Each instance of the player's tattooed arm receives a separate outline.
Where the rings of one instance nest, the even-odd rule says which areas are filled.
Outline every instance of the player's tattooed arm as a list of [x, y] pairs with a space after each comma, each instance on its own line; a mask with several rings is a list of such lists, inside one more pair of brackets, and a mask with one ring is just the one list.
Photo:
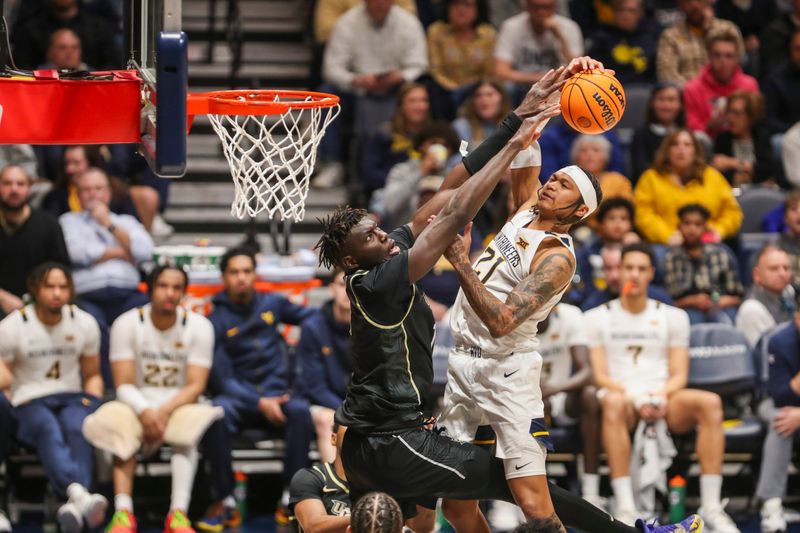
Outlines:
[[573, 277], [575, 269], [575, 261], [571, 254], [561, 245], [543, 247], [538, 253], [531, 267], [531, 273], [518, 284], [504, 302], [497, 298], [483, 284], [461, 251], [448, 250], [447, 257], [453, 264], [461, 286], [469, 303], [487, 327], [494, 338], [501, 337], [513, 331], [554, 296], [566, 287]]

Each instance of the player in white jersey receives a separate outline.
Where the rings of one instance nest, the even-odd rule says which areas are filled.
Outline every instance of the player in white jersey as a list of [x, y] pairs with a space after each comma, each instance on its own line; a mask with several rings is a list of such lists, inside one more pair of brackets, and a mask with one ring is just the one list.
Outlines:
[[[479, 426], [490, 424], [496, 435], [496, 455], [503, 460], [509, 487], [532, 528], [547, 531], [565, 531], [559, 515], [569, 522], [595, 512], [597, 517], [605, 515], [584, 501], [566, 502], [551, 500], [545, 467], [547, 449], [552, 449], [545, 423], [540, 378], [542, 359], [537, 350], [537, 326], [560, 300], [574, 276], [576, 261], [571, 238], [568, 233], [572, 225], [591, 215], [603, 199], [598, 181], [589, 173], [574, 164], [556, 171], [541, 187], [538, 179], [542, 161], [537, 142], [519, 154], [511, 165], [513, 202], [519, 209], [502, 228], [474, 264], [469, 259], [469, 226], [464, 237], [457, 237], [445, 253], [457, 273], [461, 289], [451, 312], [451, 328], [456, 344], [449, 357], [448, 379], [440, 423], [455, 440], [472, 441]], [[458, 531], [488, 531], [488, 526], [478, 513], [477, 501], [445, 500], [445, 510]], [[586, 531], [609, 531], [626, 530], [621, 524], [602, 522], [599, 518], [578, 529]], [[586, 68], [603, 69], [603, 65], [589, 58], [576, 58], [567, 68], [573, 74]], [[674, 531], [693, 530], [703, 527], [698, 517], [690, 517]]]
[[58, 495], [69, 499], [56, 513], [63, 533], [78, 533], [85, 524], [92, 528], [101, 525], [108, 503], [102, 495], [89, 493], [93, 470], [93, 449], [80, 432], [83, 421], [97, 406], [103, 393], [103, 383], [100, 374], [99, 349], [100, 335], [98, 325], [91, 315], [68, 303], [73, 295], [72, 278], [67, 268], [55, 263], [44, 263], [32, 272], [27, 286], [35, 302], [8, 315], [0, 324], [0, 389], [9, 389], [18, 426], [17, 435], [20, 441], [35, 448], [53, 487]]
[[542, 357], [541, 386], [547, 417], [553, 426], [562, 427], [579, 424], [582, 439], [584, 464], [581, 482], [581, 496], [597, 507], [604, 508], [605, 504], [599, 493], [600, 413], [589, 360], [589, 344], [584, 321], [584, 316], [580, 309], [571, 305], [559, 303], [545, 320], [540, 323], [537, 334], [540, 344], [537, 350]]
[[[119, 317], [112, 326], [110, 338], [110, 358], [118, 400], [130, 406], [137, 413], [143, 429], [143, 444], [152, 449], [163, 443], [166, 424], [177, 407], [196, 402], [205, 388], [213, 358], [214, 334], [210, 322], [204, 316], [179, 306], [188, 284], [186, 273], [180, 268], [167, 266], [157, 268], [152, 274], [149, 286], [151, 303], [128, 311]], [[194, 533], [186, 514], [189, 505], [198, 457], [197, 447], [173, 447], [171, 460], [172, 476], [172, 493], [169, 513], [165, 523], [165, 533]], [[132, 490], [136, 459], [135, 455], [126, 461], [115, 457], [113, 477], [116, 511], [107, 533], [136, 533], [136, 524], [133, 514]]]
[[701, 506], [698, 512], [704, 519], [707, 531], [719, 533], [738, 533], [738, 529], [723, 509], [720, 498], [722, 480], [721, 471], [724, 453], [723, 411], [719, 396], [710, 392], [686, 388], [688, 378], [690, 322], [686, 311], [648, 298], [647, 289], [654, 276], [653, 254], [647, 245], [637, 243], [624, 247], [622, 253], [621, 280], [623, 289], [620, 297], [587, 312], [584, 321], [589, 330], [590, 354], [603, 415], [603, 442], [611, 472], [611, 481], [616, 500], [616, 515], [620, 521], [631, 521], [636, 513], [630, 470], [631, 441], [630, 431], [638, 420], [653, 421], [664, 419], [671, 434], [685, 434], [697, 428], [696, 449], [702, 472], [700, 483]]

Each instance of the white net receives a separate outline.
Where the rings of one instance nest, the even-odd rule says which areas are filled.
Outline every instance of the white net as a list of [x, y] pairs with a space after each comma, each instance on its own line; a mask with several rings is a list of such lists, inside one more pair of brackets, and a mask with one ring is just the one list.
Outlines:
[[[306, 108], [293, 108], [280, 115], [208, 115], [214, 129], [221, 139], [225, 156], [230, 166], [235, 188], [235, 196], [231, 209], [232, 214], [240, 219], [246, 216], [254, 217], [264, 211], [270, 219], [279, 216], [281, 220], [290, 219], [299, 223], [304, 217], [310, 177], [313, 172], [319, 143], [329, 124], [338, 115], [340, 108], [338, 104], [333, 106]], [[288, 101], [276, 94], [274, 101]], [[303, 101], [311, 101], [310, 96]]]

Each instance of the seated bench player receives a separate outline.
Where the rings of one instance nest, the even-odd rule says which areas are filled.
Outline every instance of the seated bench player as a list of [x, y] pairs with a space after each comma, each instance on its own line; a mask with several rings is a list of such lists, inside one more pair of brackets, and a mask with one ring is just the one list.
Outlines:
[[[150, 304], [124, 312], [112, 325], [110, 339], [110, 357], [118, 401], [131, 408], [119, 414], [119, 421], [126, 412], [133, 417], [131, 425], [142, 427], [132, 452], [115, 456], [113, 475], [116, 511], [107, 529], [107, 533], [136, 533], [136, 523], [133, 512], [132, 490], [136, 461], [135, 450], [143, 444], [145, 450], [155, 450], [165, 441], [172, 446], [171, 464], [172, 490], [169, 510], [164, 529], [165, 533], [194, 533], [187, 516], [198, 457], [197, 444], [190, 439], [180, 445], [170, 436], [178, 433], [179, 412], [186, 413], [186, 406], [214, 408], [194, 405], [205, 388], [213, 358], [214, 337], [211, 323], [204, 316], [179, 306], [189, 282], [185, 271], [175, 266], [160, 266], [153, 271], [149, 284]], [[181, 424], [200, 425], [196, 409], [191, 420], [180, 420]]]
[[687, 388], [689, 361], [688, 349], [690, 332], [689, 317], [684, 310], [648, 298], [647, 289], [654, 276], [654, 262], [652, 252], [646, 244], [632, 244], [623, 248], [621, 278], [623, 288], [621, 296], [586, 313], [584, 323], [588, 328], [587, 335], [590, 340], [590, 355], [602, 411], [602, 436], [611, 474], [611, 483], [616, 501], [615, 515], [619, 521], [631, 524], [637, 513], [631, 476], [631, 431], [639, 419], [654, 423], [664, 419], [671, 434], [682, 435], [697, 429], [695, 450], [700, 464], [700, 506], [698, 513], [704, 520], [707, 531], [715, 533], [739, 533], [738, 529], [721, 504], [722, 468], [725, 442], [722, 403], [719, 396], [711, 392]]
[[599, 478], [600, 432], [599, 409], [589, 358], [589, 342], [585, 333], [583, 313], [576, 307], [560, 302], [545, 320], [539, 323], [538, 336], [540, 343], [538, 350], [543, 359], [541, 377], [542, 394], [551, 425], [558, 427], [580, 424], [584, 458], [584, 474], [581, 481], [582, 497], [597, 507], [603, 508], [605, 503], [599, 494]]
[[57, 510], [57, 520], [63, 533], [78, 533], [86, 526], [93, 529], [102, 523], [108, 503], [102, 495], [89, 493], [93, 471], [93, 449], [80, 432], [83, 421], [99, 403], [103, 392], [99, 355], [100, 332], [96, 321], [86, 312], [69, 303], [73, 295], [73, 284], [69, 270], [60, 264], [47, 262], [34, 269], [29, 278], [28, 289], [35, 299], [33, 303], [11, 313], [0, 324], [0, 389], [10, 388], [14, 415], [17, 420], [17, 439], [34, 448], [57, 495], [69, 500]]

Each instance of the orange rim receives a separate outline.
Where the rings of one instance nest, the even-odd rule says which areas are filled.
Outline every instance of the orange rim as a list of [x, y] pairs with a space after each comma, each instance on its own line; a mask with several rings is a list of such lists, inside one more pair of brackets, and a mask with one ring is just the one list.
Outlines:
[[330, 108], [339, 104], [339, 97], [332, 94], [308, 91], [294, 90], [229, 90], [190, 94], [187, 98], [187, 114], [191, 116], [202, 114], [231, 115], [274, 115], [283, 114], [292, 109]]

